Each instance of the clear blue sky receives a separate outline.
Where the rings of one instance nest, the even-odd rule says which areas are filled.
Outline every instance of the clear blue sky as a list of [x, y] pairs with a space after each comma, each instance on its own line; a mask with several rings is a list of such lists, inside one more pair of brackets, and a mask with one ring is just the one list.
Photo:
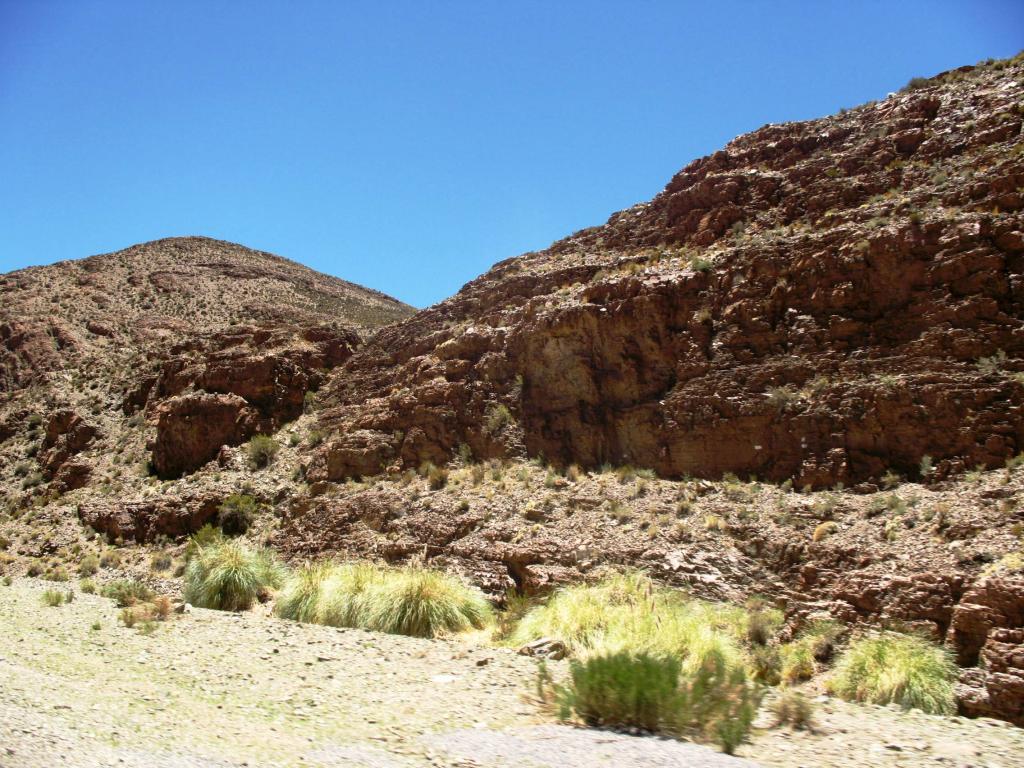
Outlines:
[[815, 117], [885, 95], [911, 78], [1024, 49], [1024, 4], [1018, 0], [835, 2], [451, 2], [309, 2], [0, 0], [0, 271], [100, 253], [168, 235], [202, 234], [268, 250], [422, 306], [441, 300], [500, 259], [537, 248], [655, 194], [684, 164], [765, 123]]

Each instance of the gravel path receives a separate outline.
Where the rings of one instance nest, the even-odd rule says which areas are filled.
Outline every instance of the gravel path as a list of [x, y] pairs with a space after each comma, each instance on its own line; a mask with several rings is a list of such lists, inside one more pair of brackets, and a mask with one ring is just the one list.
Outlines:
[[1016, 766], [1024, 752], [1024, 731], [997, 723], [899, 713], [829, 700], [819, 707], [820, 728], [812, 735], [767, 728], [740, 749], [741, 761], [700, 745], [547, 724], [526, 697], [535, 676], [535, 662], [506, 650], [489, 648], [476, 641], [432, 641], [284, 622], [253, 612], [240, 615], [198, 610], [160, 625], [149, 635], [118, 623], [118, 609], [108, 600], [78, 593], [73, 603], [49, 609], [40, 597], [51, 584], [21, 578], [0, 593], [0, 768], [127, 766], [131, 768], [342, 766], [357, 768], [407, 768], [414, 765], [459, 768], [559, 768], [692, 766], [696, 768], [763, 766]]

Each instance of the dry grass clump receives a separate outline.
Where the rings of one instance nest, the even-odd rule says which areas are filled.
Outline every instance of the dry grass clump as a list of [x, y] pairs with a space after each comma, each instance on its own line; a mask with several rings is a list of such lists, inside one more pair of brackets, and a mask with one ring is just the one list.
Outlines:
[[236, 540], [226, 540], [197, 547], [184, 572], [184, 600], [198, 607], [233, 611], [249, 609], [265, 589], [279, 587], [284, 577], [284, 570], [267, 550], [254, 550]]
[[522, 645], [543, 637], [550, 637], [561, 641], [572, 655], [582, 657], [596, 653], [613, 653], [624, 650], [676, 656], [681, 659], [683, 672], [691, 673], [702, 667], [711, 659], [719, 660], [727, 670], [746, 669], [749, 659], [740, 644], [748, 631], [748, 613], [741, 607], [686, 599], [677, 592], [655, 586], [649, 578], [635, 571], [608, 577], [595, 584], [568, 586], [558, 591], [543, 605], [536, 607], [525, 615], [510, 638], [511, 643]]
[[678, 656], [623, 650], [609, 653], [601, 653], [570, 661], [570, 677], [565, 685], [553, 683], [545, 668], [541, 669], [538, 687], [542, 700], [554, 707], [560, 719], [565, 720], [575, 717], [588, 726], [619, 728], [639, 728], [649, 732], [676, 735], [699, 732], [719, 743], [724, 751], [731, 754], [748, 735], [759, 701], [759, 693], [747, 685], [741, 669], [728, 671], [720, 659], [711, 658], [700, 667], [687, 674]]
[[152, 590], [144, 584], [134, 579], [120, 579], [104, 585], [101, 591], [102, 596], [114, 600], [119, 607], [128, 607], [150, 600], [153, 596]]
[[814, 707], [812, 702], [800, 692], [790, 688], [785, 688], [780, 693], [778, 697], [771, 703], [770, 708], [776, 719], [776, 727], [787, 725], [799, 730], [813, 730], [814, 722]]
[[58, 607], [64, 603], [66, 599], [66, 593], [53, 589], [47, 589], [42, 594], [41, 601], [42, 599], [43, 604], [49, 607]]
[[119, 614], [119, 618], [126, 627], [131, 628], [141, 621], [143, 630], [149, 635], [155, 628], [155, 622], [167, 620], [171, 613], [172, 607], [170, 599], [165, 596], [159, 596], [146, 603], [138, 603], [123, 609]]
[[835, 533], [839, 530], [838, 524], [833, 521], [827, 521], [819, 524], [814, 530], [811, 539], [815, 542], [819, 542]]
[[814, 676], [818, 670], [818, 662], [825, 662], [831, 658], [836, 643], [843, 632], [842, 626], [833, 620], [818, 620], [810, 623], [793, 642], [782, 645], [780, 651], [782, 664], [781, 677], [784, 682], [791, 684], [807, 680]]
[[419, 567], [387, 568], [367, 563], [328, 563], [309, 564], [292, 576], [284, 586], [275, 609], [278, 616], [295, 620], [341, 627], [351, 627], [419, 637], [435, 637], [484, 627], [491, 619], [492, 611], [483, 594], [452, 575]]
[[828, 685], [831, 692], [847, 700], [881, 704], [896, 703], [906, 708], [916, 708], [930, 714], [953, 714], [956, 710], [954, 691], [957, 669], [948, 650], [920, 637], [890, 633], [855, 640], [838, 661]]

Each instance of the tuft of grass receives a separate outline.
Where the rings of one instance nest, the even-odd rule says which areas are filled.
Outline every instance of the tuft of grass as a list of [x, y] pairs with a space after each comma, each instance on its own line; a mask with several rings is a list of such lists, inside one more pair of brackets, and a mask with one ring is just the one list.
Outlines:
[[776, 727], [788, 725], [797, 730], [813, 730], [814, 722], [814, 704], [801, 693], [791, 688], [785, 688], [780, 693], [777, 699], [771, 703], [770, 708], [776, 719]]
[[792, 684], [807, 680], [814, 676], [817, 670], [813, 653], [809, 644], [797, 641], [781, 646], [780, 653], [782, 662], [781, 677], [785, 683]]
[[957, 668], [948, 650], [918, 636], [888, 633], [881, 635], [857, 639], [840, 657], [828, 683], [829, 691], [844, 699], [879, 704], [895, 703], [905, 708], [916, 708], [931, 714], [953, 714], [956, 710], [954, 684], [957, 677]]
[[490, 621], [492, 610], [481, 592], [449, 574], [415, 567], [387, 568], [367, 563], [338, 563], [322, 562], [307, 565], [295, 573], [283, 587], [275, 608], [278, 617], [339, 627], [356, 627], [390, 633], [422, 637], [431, 637], [482, 628]]
[[643, 652], [678, 656], [682, 661], [684, 672], [691, 673], [713, 660], [720, 662], [729, 670], [746, 668], [748, 659], [740, 644], [747, 631], [747, 612], [740, 607], [687, 599], [675, 591], [655, 586], [648, 577], [635, 571], [610, 576], [595, 584], [569, 586], [556, 591], [546, 603], [535, 608], [525, 615], [510, 638], [511, 644], [522, 645], [547, 636], [563, 643], [571, 655], [578, 657], [620, 651]]
[[723, 665], [712, 661], [688, 674], [677, 657], [641, 652], [618, 651], [570, 661], [570, 679], [566, 685], [554, 685], [545, 667], [541, 668], [538, 687], [542, 700], [554, 705], [560, 719], [567, 720], [574, 716], [587, 725], [614, 728], [640, 728], [650, 732], [677, 735], [694, 731], [701, 732], [714, 740], [730, 755], [748, 736], [759, 701], [759, 693], [746, 682], [742, 670], [727, 671]]
[[833, 521], [828, 521], [819, 524], [815, 529], [812, 535], [812, 540], [818, 543], [838, 531], [839, 527], [837, 523]]
[[190, 539], [185, 549], [184, 556], [186, 563], [192, 560], [201, 549], [208, 546], [219, 545], [225, 541], [225, 537], [223, 533], [220, 529], [209, 524], [206, 524], [195, 533]]
[[105, 584], [101, 591], [102, 596], [114, 600], [118, 606], [124, 608], [150, 600], [154, 594], [145, 584], [133, 579], [122, 579]]
[[161, 572], [169, 570], [173, 564], [173, 557], [168, 553], [164, 551], [157, 551], [151, 556], [150, 565], [152, 571]]
[[391, 571], [386, 578], [368, 584], [362, 606], [368, 628], [383, 632], [420, 637], [434, 637], [441, 634], [455, 633], [485, 626], [491, 618], [491, 609], [483, 594], [449, 574], [420, 568], [410, 568]]
[[265, 589], [279, 587], [283, 580], [284, 570], [267, 550], [254, 550], [234, 539], [222, 542], [199, 547], [187, 565], [184, 575], [184, 599], [197, 607], [231, 611], [246, 610], [253, 604]]
[[90, 579], [82, 579], [79, 583], [80, 591], [84, 594], [95, 594], [96, 590], [95, 582]]
[[256, 469], [265, 467], [272, 463], [280, 448], [278, 444], [272, 437], [265, 435], [255, 435], [248, 443], [246, 447], [246, 452], [251, 466]]
[[100, 559], [95, 555], [90, 554], [83, 557], [79, 564], [79, 574], [84, 577], [95, 575], [98, 571], [100, 566]]
[[49, 607], [60, 607], [65, 601], [65, 593], [58, 590], [48, 589], [42, 593], [42, 600], [43, 604]]

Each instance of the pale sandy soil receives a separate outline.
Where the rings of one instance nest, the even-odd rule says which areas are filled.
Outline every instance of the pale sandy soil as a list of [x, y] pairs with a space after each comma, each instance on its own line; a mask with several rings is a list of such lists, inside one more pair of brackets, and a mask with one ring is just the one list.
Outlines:
[[53, 766], [267, 766], [345, 766], [379, 768], [432, 765], [489, 768], [582, 768], [586, 766], [772, 766], [1019, 766], [1024, 755], [1024, 731], [994, 721], [933, 717], [829, 700], [818, 703], [818, 729], [811, 734], [764, 727], [738, 753], [744, 760], [727, 758], [713, 749], [670, 740], [622, 735], [549, 724], [528, 698], [536, 663], [512, 652], [471, 641], [432, 641], [296, 624], [267, 617], [258, 611], [240, 615], [199, 610], [159, 625], [152, 635], [121, 626], [112, 601], [79, 593], [71, 604], [49, 609], [40, 600], [49, 583], [20, 578], [0, 593], [0, 768], [49, 768]]

